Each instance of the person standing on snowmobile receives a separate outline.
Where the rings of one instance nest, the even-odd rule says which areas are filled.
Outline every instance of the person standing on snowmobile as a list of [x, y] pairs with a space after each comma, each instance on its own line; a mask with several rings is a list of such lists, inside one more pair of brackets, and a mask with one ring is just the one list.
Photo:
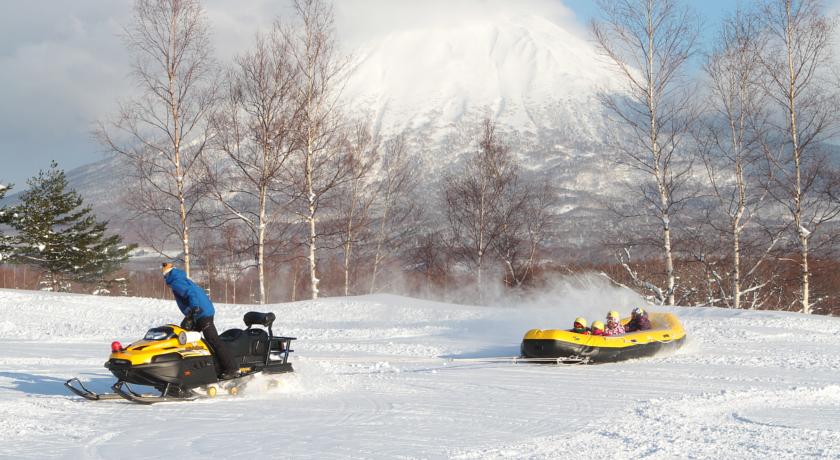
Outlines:
[[202, 333], [205, 341], [213, 352], [222, 368], [221, 379], [227, 379], [236, 377], [238, 373], [238, 368], [226, 347], [220, 339], [214, 323], [215, 310], [211, 301], [202, 288], [189, 279], [184, 271], [176, 268], [170, 263], [163, 263], [161, 268], [166, 284], [171, 288], [178, 307], [185, 316], [185, 321], [181, 324], [184, 328]]
[[648, 318], [647, 312], [643, 309], [637, 306], [631, 313], [631, 320], [626, 324], [625, 328], [626, 332], [633, 332], [647, 330], [651, 329], [651, 324]]
[[618, 311], [613, 310], [608, 313], [607, 318], [607, 323], [604, 332], [604, 336], [613, 336], [623, 334], [625, 333], [625, 329], [620, 320], [620, 316]]

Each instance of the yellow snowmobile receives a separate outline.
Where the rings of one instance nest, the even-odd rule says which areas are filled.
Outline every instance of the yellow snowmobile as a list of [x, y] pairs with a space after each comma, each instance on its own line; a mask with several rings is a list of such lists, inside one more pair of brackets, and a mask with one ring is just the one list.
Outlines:
[[[89, 400], [123, 399], [142, 404], [150, 404], [166, 401], [195, 399], [202, 396], [213, 397], [222, 389], [234, 395], [256, 374], [279, 374], [294, 371], [288, 360], [293, 337], [273, 336], [272, 326], [276, 316], [272, 313], [248, 312], [244, 317], [245, 329], [230, 329], [219, 335], [240, 368], [239, 376], [226, 380], [219, 380], [219, 365], [211, 350], [202, 339], [200, 333], [186, 330], [179, 326], [171, 324], [150, 329], [141, 340], [124, 347], [118, 341], [111, 344], [112, 353], [104, 366], [116, 376], [117, 381], [112, 387], [115, 393], [98, 394], [86, 388], [78, 378], [67, 380], [64, 385], [75, 394]], [[138, 394], [129, 385], [151, 386], [160, 391], [159, 395]], [[252, 328], [256, 324], [263, 328]]]

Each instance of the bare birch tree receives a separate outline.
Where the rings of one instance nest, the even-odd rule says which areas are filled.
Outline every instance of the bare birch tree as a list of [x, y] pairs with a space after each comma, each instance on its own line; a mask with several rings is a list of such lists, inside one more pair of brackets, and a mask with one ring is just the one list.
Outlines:
[[296, 70], [290, 63], [288, 44], [279, 30], [279, 24], [274, 29], [268, 35], [258, 35], [253, 50], [236, 58], [236, 67], [229, 72], [220, 108], [213, 118], [214, 137], [213, 146], [225, 154], [221, 161], [215, 160], [207, 166], [208, 189], [222, 208], [223, 213], [212, 220], [223, 223], [231, 219], [239, 221], [247, 230], [256, 249], [255, 261], [258, 274], [258, 303], [266, 302], [265, 270], [267, 233], [273, 232], [282, 235], [285, 224], [281, 215], [285, 204], [274, 191], [283, 187], [284, 167], [296, 144], [298, 108], [295, 96]]
[[433, 295], [439, 290], [433, 288], [436, 283], [442, 284], [442, 294], [435, 297], [447, 299], [451, 272], [455, 259], [453, 252], [455, 245], [443, 231], [434, 231], [418, 235], [416, 243], [410, 252], [410, 260], [413, 267], [424, 276], [426, 290], [428, 294]]
[[169, 234], [163, 236], [163, 244], [154, 244], [162, 237], [156, 232], [149, 233], [147, 242], [164, 254], [167, 237], [174, 236], [179, 240], [185, 271], [190, 274], [190, 228], [193, 211], [200, 196], [195, 187], [196, 179], [201, 172], [197, 162], [204, 153], [208, 142], [207, 119], [214, 105], [213, 76], [214, 62], [209, 38], [208, 23], [201, 4], [196, 0], [136, 0], [134, 7], [134, 23], [124, 31], [127, 44], [134, 56], [133, 75], [142, 93], [137, 99], [122, 105], [119, 115], [112, 123], [101, 123], [97, 133], [104, 145], [130, 162], [137, 189], [132, 192], [130, 202], [142, 216], [152, 218]]
[[338, 210], [338, 233], [343, 251], [343, 264], [344, 280], [343, 291], [345, 296], [350, 295], [351, 285], [351, 268], [356, 244], [362, 241], [371, 223], [370, 211], [375, 197], [374, 181], [372, 177], [373, 169], [377, 162], [379, 153], [380, 141], [371, 131], [369, 121], [359, 121], [355, 125], [345, 144], [345, 160], [347, 171], [347, 180], [343, 185], [337, 198]]
[[774, 180], [770, 185], [771, 195], [788, 213], [797, 242], [799, 256], [800, 312], [812, 313], [809, 261], [811, 241], [822, 225], [837, 216], [840, 211], [836, 202], [830, 199], [829, 182], [831, 166], [822, 150], [821, 141], [827, 139], [836, 122], [837, 106], [836, 96], [824, 79], [832, 61], [831, 49], [835, 23], [824, 15], [821, 2], [817, 0], [770, 0], [762, 7], [767, 44], [759, 55], [767, 76], [765, 87], [767, 93], [778, 109], [783, 121], [776, 126], [777, 133], [785, 140], [783, 156], [769, 155], [776, 169]]
[[498, 256], [505, 266], [509, 286], [520, 287], [533, 275], [533, 271], [538, 263], [539, 250], [548, 242], [556, 222], [556, 216], [553, 209], [557, 201], [557, 191], [548, 183], [513, 183], [506, 194], [500, 209], [500, 233], [493, 246]]
[[416, 229], [414, 224], [421, 218], [422, 213], [420, 208], [413, 199], [418, 181], [417, 177], [418, 163], [415, 158], [409, 155], [405, 136], [398, 136], [385, 142], [380, 171], [380, 179], [376, 193], [375, 225], [376, 229], [374, 252], [372, 258], [372, 266], [369, 293], [377, 292], [377, 276], [383, 262], [406, 245]]
[[347, 75], [347, 60], [340, 56], [335, 37], [332, 7], [324, 0], [295, 0], [294, 5], [300, 25], [286, 32], [297, 76], [296, 93], [300, 108], [299, 146], [294, 153], [290, 182], [294, 186], [299, 204], [297, 211], [306, 225], [311, 297], [317, 300], [319, 293], [319, 282], [317, 270], [317, 252], [319, 241], [318, 220], [329, 194], [346, 179], [346, 169], [340, 151], [343, 129], [337, 100]]
[[[709, 294], [709, 299], [719, 299], [728, 307], [742, 309], [742, 295], [752, 293], [750, 306], [757, 306], [759, 297], [757, 292], [767, 285], [767, 281], [755, 278], [760, 265], [764, 263], [781, 238], [781, 232], [773, 232], [765, 237], [744, 246], [744, 233], [759, 215], [767, 196], [767, 188], [762, 186], [771, 179], [772, 169], [764, 167], [768, 132], [767, 103], [760, 82], [764, 70], [757, 55], [763, 47], [759, 25], [755, 16], [740, 10], [724, 20], [715, 48], [705, 64], [704, 69], [709, 78], [711, 92], [710, 105], [712, 109], [709, 122], [701, 133], [700, 145], [705, 145], [703, 158], [715, 204], [714, 210], [706, 221], [730, 243], [727, 259], [731, 264], [726, 275], [711, 265], [719, 263], [716, 258], [698, 256], [697, 260], [707, 265], [708, 277], [716, 288]], [[723, 215], [723, 225], [717, 226], [717, 215]], [[741, 260], [744, 247], [749, 250], [746, 260]]]
[[443, 194], [446, 214], [450, 229], [460, 257], [472, 268], [476, 269], [476, 281], [480, 301], [483, 295], [483, 276], [489, 251], [499, 236], [506, 221], [506, 217], [500, 213], [505, 196], [515, 184], [519, 167], [512, 157], [509, 146], [501, 140], [495, 122], [487, 118], [482, 123], [480, 137], [475, 155], [467, 160], [461, 170], [449, 174], [444, 180]]
[[691, 165], [685, 144], [694, 115], [690, 102], [689, 92], [682, 81], [682, 73], [695, 49], [699, 26], [696, 16], [676, 0], [599, 0], [604, 19], [592, 22], [592, 29], [599, 51], [615, 68], [624, 85], [622, 92], [601, 94], [603, 105], [618, 122], [626, 126], [628, 135], [615, 145], [623, 155], [623, 163], [640, 172], [646, 179], [636, 190], [644, 202], [644, 206], [661, 225], [660, 244], [666, 282], [664, 302], [673, 306], [676, 286], [672, 240], [672, 226], [677, 208], [682, 204], [681, 191], [690, 177]]

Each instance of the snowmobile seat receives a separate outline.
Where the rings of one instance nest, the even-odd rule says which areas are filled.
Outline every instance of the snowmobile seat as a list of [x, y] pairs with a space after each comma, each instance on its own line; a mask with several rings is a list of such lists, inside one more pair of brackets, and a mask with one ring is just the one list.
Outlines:
[[264, 360], [269, 347], [269, 336], [264, 329], [230, 329], [221, 334], [220, 338], [225, 344], [228, 350], [239, 364], [248, 364], [254, 362], [260, 362]]
[[225, 331], [219, 335], [220, 339], [227, 342], [236, 340], [243, 335], [244, 331], [242, 329], [234, 328]]
[[249, 328], [253, 325], [256, 324], [270, 329], [273, 323], [276, 318], [275, 314], [271, 312], [266, 313], [254, 312], [249, 312], [245, 314], [243, 319], [246, 326]]

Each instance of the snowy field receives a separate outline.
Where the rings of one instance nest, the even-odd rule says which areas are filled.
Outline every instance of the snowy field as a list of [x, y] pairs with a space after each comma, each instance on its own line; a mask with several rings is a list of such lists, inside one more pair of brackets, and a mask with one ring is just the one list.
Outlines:
[[[296, 372], [270, 391], [258, 381], [241, 396], [143, 406], [123, 401], [87, 402], [68, 394], [61, 383], [76, 375], [97, 391], [107, 391], [114, 378], [103, 367], [112, 340], [135, 341], [151, 326], [180, 321], [175, 303], [141, 298], [111, 298], [0, 290], [0, 458], [317, 458], [321, 459], [400, 458], [840, 458], [840, 319], [786, 313], [677, 308], [690, 340], [674, 355], [614, 364], [575, 366], [491, 363], [462, 359], [516, 355], [523, 332], [532, 327], [566, 327], [579, 312], [598, 319], [615, 306], [626, 313], [637, 300], [631, 293], [595, 285], [586, 291], [561, 287], [552, 295], [514, 307], [469, 307], [383, 295], [291, 303], [265, 307], [278, 315], [275, 331], [298, 337], [292, 357]], [[219, 330], [241, 326], [241, 317], [251, 306], [217, 305]]]

